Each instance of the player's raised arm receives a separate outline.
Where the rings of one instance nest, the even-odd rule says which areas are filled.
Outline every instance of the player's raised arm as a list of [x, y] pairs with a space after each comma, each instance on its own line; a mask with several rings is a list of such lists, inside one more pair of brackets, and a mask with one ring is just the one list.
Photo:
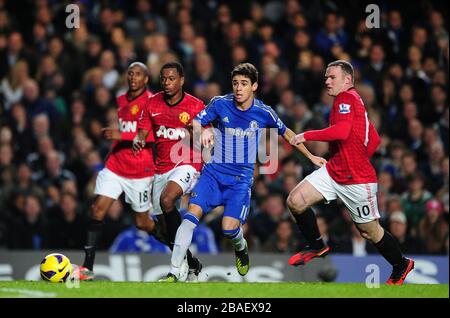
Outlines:
[[[314, 155], [304, 146], [303, 142], [298, 144], [293, 144], [297, 149], [315, 165], [320, 167], [327, 163], [326, 159]], [[294, 132], [288, 128], [286, 128], [286, 130], [284, 134], [283, 135], [284, 138], [289, 142], [296, 136]]]
[[332, 107], [336, 110], [335, 115], [335, 123], [324, 129], [318, 130], [312, 130], [295, 136], [290, 142], [293, 145], [297, 145], [305, 141], [323, 141], [325, 142], [346, 140], [350, 135], [352, 129], [353, 119], [355, 113], [354, 106], [354, 99], [346, 94], [339, 94], [334, 101]]

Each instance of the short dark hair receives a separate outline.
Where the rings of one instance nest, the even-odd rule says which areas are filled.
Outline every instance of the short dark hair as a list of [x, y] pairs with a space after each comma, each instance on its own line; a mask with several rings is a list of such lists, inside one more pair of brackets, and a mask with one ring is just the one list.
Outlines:
[[256, 68], [253, 64], [249, 63], [241, 63], [235, 67], [232, 71], [231, 74], [231, 78], [232, 78], [237, 75], [242, 75], [249, 78], [252, 84], [258, 82], [258, 72]]
[[352, 64], [344, 60], [337, 60], [332, 62], [327, 65], [327, 68], [337, 66], [341, 67], [341, 68], [345, 74], [351, 75], [352, 79], [353, 82], [354, 80], [354, 70]]
[[160, 76], [161, 76], [164, 69], [175, 68], [180, 76], [180, 77], [184, 77], [184, 69], [182, 65], [179, 62], [175, 61], [171, 61], [173, 62], [168, 62], [163, 65], [160, 70]]
[[149, 76], [149, 70], [147, 66], [144, 63], [136, 61], [134, 62], [133, 62], [128, 66], [128, 70], [129, 70], [135, 66], [137, 66], [141, 68], [144, 72], [145, 75], [148, 76]]

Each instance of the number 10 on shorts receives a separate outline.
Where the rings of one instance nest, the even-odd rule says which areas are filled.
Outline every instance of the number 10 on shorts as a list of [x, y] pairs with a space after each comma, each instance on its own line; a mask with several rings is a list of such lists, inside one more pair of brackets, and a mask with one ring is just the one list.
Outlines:
[[368, 205], [364, 205], [364, 206], [361, 207], [363, 208], [357, 207], [357, 210], [359, 217], [364, 217], [362, 216], [366, 217], [369, 216], [370, 212], [370, 209]]

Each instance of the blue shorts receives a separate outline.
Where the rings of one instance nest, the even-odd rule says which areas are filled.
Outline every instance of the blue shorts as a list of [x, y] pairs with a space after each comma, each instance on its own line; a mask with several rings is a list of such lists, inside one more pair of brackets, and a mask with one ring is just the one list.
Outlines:
[[216, 207], [222, 205], [224, 206], [224, 211], [223, 216], [231, 217], [240, 220], [241, 224], [244, 224], [249, 212], [251, 193], [252, 179], [243, 178], [238, 176], [226, 175], [220, 173], [216, 173], [213, 169], [203, 169], [203, 170], [197, 183], [192, 191], [189, 203], [195, 204], [201, 207], [204, 214], [208, 213]]

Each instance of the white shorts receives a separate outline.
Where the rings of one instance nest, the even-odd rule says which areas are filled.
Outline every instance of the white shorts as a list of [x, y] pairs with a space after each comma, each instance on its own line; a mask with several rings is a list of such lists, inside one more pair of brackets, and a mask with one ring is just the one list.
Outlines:
[[190, 165], [181, 165], [163, 174], [155, 174], [155, 179], [154, 179], [152, 199], [153, 207], [153, 215], [159, 215], [163, 213], [160, 204], [160, 196], [168, 181], [172, 181], [178, 184], [182, 189], [184, 194], [189, 194], [197, 182], [200, 174], [195, 168]]
[[94, 193], [97, 195], [102, 195], [117, 200], [122, 193], [125, 192], [125, 201], [131, 205], [134, 212], [151, 212], [151, 202], [150, 198], [152, 189], [153, 177], [148, 177], [137, 179], [130, 179], [119, 176], [108, 169], [104, 168], [99, 173], [96, 180], [96, 184]]
[[380, 218], [377, 201], [377, 183], [343, 185], [336, 182], [331, 178], [325, 166], [323, 166], [309, 175], [305, 179], [317, 190], [321, 193], [328, 202], [340, 198], [351, 213], [352, 220], [356, 223], [367, 223]]

